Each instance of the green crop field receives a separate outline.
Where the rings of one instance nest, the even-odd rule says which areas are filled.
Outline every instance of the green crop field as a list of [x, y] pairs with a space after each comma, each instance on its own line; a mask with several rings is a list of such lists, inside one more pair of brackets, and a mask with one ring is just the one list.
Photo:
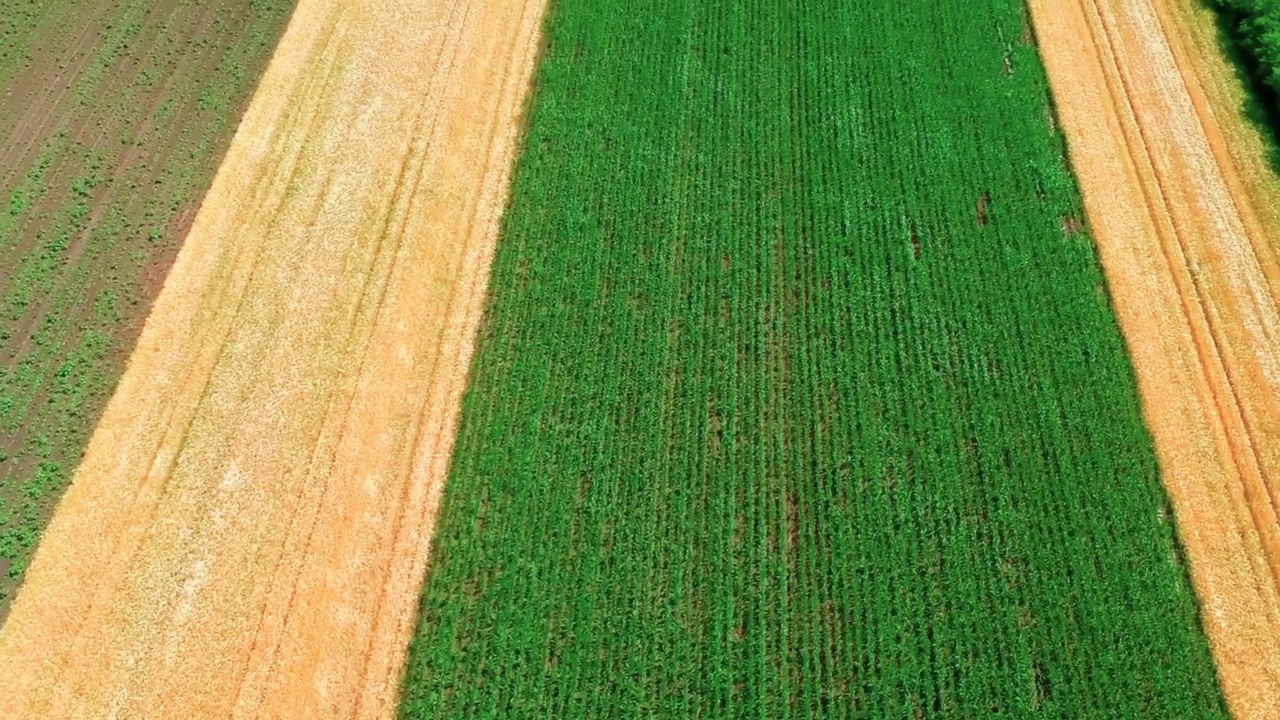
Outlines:
[[93, 3], [70, 0], [0, 0], [0, 251], [7, 261], [0, 270], [0, 623], [20, 582], [40, 533], [77, 464], [94, 423], [113, 388], [142, 323], [291, 10], [293, 0], [115, 0]]
[[1043, 73], [1018, 0], [834, 0], [830, 3], [558, 0], [547, 23], [549, 38], [504, 230], [403, 690], [403, 718], [1225, 718], [1128, 365], [1052, 117]]

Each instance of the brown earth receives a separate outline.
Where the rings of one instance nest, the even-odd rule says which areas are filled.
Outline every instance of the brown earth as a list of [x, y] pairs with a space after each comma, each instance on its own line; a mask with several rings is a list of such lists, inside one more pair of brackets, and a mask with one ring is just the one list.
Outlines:
[[301, 0], [139, 338], [137, 348], [40, 545], [0, 640], [0, 717], [389, 717], [392, 713], [447, 464], [518, 136], [518, 121], [530, 83], [545, 0], [489, 2]]
[[1225, 139], [1180, 46], [1169, 41], [1166, 8], [1149, 0], [1030, 0], [1034, 24], [1117, 316], [1134, 363], [1146, 419], [1154, 439], [1162, 477], [1174, 509], [1224, 696], [1235, 718], [1280, 718], [1280, 525], [1277, 521], [1280, 474], [1280, 310], [1276, 302], [1277, 260], [1250, 197], [1229, 158]]
[[0, 195], [0, 375], [0, 623], [37, 539], [61, 494], [121, 371], [198, 203], [210, 183], [292, 7], [292, 0], [93, 0], [0, 0]]

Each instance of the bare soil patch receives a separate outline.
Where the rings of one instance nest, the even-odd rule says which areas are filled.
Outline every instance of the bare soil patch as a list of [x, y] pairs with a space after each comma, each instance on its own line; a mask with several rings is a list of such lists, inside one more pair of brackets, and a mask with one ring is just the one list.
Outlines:
[[1253, 99], [1242, 75], [1243, 69], [1233, 64], [1227, 55], [1230, 39], [1223, 36], [1214, 10], [1201, 0], [1161, 0], [1157, 5], [1164, 28], [1200, 110], [1213, 120], [1215, 153], [1221, 164], [1234, 166], [1234, 177], [1243, 185], [1239, 190], [1247, 194], [1273, 252], [1280, 248], [1280, 152], [1275, 146], [1275, 138], [1267, 136], [1275, 129], [1262, 126], [1266, 119], [1254, 115], [1262, 112]]

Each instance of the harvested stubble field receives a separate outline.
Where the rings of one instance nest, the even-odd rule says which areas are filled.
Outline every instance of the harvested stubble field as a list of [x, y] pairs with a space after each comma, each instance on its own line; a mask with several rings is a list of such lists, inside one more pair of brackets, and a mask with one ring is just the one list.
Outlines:
[[1067, 166], [1028, 21], [1019, 0], [853, 0], [836, 3], [558, 0], [551, 17], [524, 154], [517, 171], [428, 574], [401, 717], [604, 718], [1224, 718], [1226, 714], [1177, 544], [1131, 372]]
[[39, 0], [0, 0], [0, 254], [5, 258], [0, 268], [0, 624], [23, 575], [38, 537], [72, 473], [181, 242], [292, 7], [292, 0]]
[[1174, 508], [1224, 694], [1235, 718], [1264, 720], [1280, 714], [1280, 454], [1280, 273], [1272, 238], [1265, 232], [1211, 109], [1166, 0], [1032, 0], [1035, 23], [1117, 315], [1131, 354], [1166, 488]]
[[296, 9], [138, 341], [137, 347], [41, 544], [0, 639], [0, 717], [384, 717], [392, 712], [437, 502], [517, 139], [517, 123], [537, 50], [542, 1], [458, 2], [303, 0]]

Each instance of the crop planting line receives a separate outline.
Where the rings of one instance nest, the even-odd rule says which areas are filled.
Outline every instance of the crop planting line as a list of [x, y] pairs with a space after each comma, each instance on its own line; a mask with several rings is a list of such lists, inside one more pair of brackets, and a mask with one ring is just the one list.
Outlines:
[[[0, 642], [3, 660], [16, 666], [12, 715], [158, 714], [303, 715], [390, 715], [445, 475], [497, 236], [545, 4], [538, 0], [493, 4], [389, 2], [371, 9], [347, 0], [316, 0], [291, 22], [155, 309], [129, 369], [33, 564], [34, 573]], [[114, 536], [77, 556], [77, 536], [104, 522]], [[194, 689], [184, 677], [217, 667]], [[160, 375], [153, 391], [140, 375], [153, 367]], [[310, 271], [316, 278], [291, 288], [289, 277]], [[294, 370], [263, 377], [261, 364]], [[57, 647], [36, 647], [55, 630]], [[329, 654], [325, 641], [355, 650]]]
[[1187, 56], [1189, 51], [1171, 14], [1179, 11], [1169, 7], [1167, 0], [1153, 0], [1154, 10], [1177, 67], [1179, 75], [1196, 111], [1196, 119], [1209, 144], [1217, 165], [1218, 174], [1229, 189], [1229, 196], [1236, 213], [1240, 218], [1261, 270], [1268, 279], [1267, 291], [1271, 305], [1280, 307], [1280, 262], [1277, 258], [1275, 248], [1270, 242], [1248, 193], [1238, 175], [1221, 169], [1234, 167], [1234, 162], [1203, 87], [1204, 82], [1194, 64]]
[[[203, 364], [194, 364], [188, 374], [192, 386], [196, 377], [202, 376], [201, 389], [191, 409], [185, 413], [185, 420], [176, 420], [176, 408], [168, 408], [166, 425], [174, 429], [176, 436], [162, 435], [156, 445], [150, 465], [153, 469], [138, 486], [134, 501], [135, 507], [141, 503], [141, 494], [153, 477], [162, 483], [156, 490], [153, 501], [148, 504], [148, 513], [139, 526], [145, 529], [145, 534], [134, 539], [127, 557], [130, 564], [136, 560], [136, 554], [145, 544], [155, 527], [155, 514], [160, 508], [159, 500], [165, 493], [173, 471], [181, 462], [193, 422], [209, 399], [210, 381], [223, 361], [229, 336], [234, 332], [236, 318], [242, 314], [249, 295], [248, 291], [254, 284], [259, 259], [265, 249], [260, 245], [252, 250], [248, 266], [242, 271], [248, 274], [232, 293], [239, 298], [231, 312], [224, 315], [223, 332], [217, 336], [221, 341], [211, 346], [216, 348], [208, 370], [202, 373]], [[83, 622], [101, 606], [101, 599], [108, 591], [109, 587], [105, 586], [98, 590]], [[290, 168], [284, 178], [283, 187], [287, 187], [299, 171], [295, 164], [284, 163], [274, 168]], [[165, 448], [170, 446], [174, 449], [161, 470], [155, 469]], [[234, 283], [236, 273], [232, 273], [227, 279], [227, 283]], [[283, 201], [283, 194], [276, 194], [277, 206]], [[311, 133], [315, 126], [314, 119], [306, 134]], [[271, 213], [274, 222], [278, 215]], [[173, 602], [171, 597], [166, 602]]]
[[[1280, 503], [1277, 502], [1271, 479], [1268, 475], [1266, 466], [1258, 455], [1256, 439], [1258, 435], [1240, 400], [1242, 393], [1238, 388], [1239, 379], [1233, 378], [1235, 366], [1229, 362], [1222, 350], [1226, 341], [1221, 339], [1222, 329], [1210, 313], [1203, 313], [1203, 323], [1208, 329], [1212, 343], [1212, 351], [1228, 384], [1229, 391], [1227, 401], [1230, 408], [1223, 413], [1232, 415], [1244, 428], [1244, 445], [1248, 455], [1253, 461], [1252, 467], [1260, 477], [1262, 494], [1270, 504], [1272, 512], [1272, 520], [1264, 520], [1260, 528], [1260, 534], [1267, 528], [1276, 528], [1275, 516], [1280, 516]], [[1183, 266], [1192, 267], [1188, 260], [1188, 243], [1179, 230], [1179, 226], [1164, 190], [1167, 185], [1166, 179], [1161, 177], [1161, 171], [1152, 159], [1151, 164], [1152, 172], [1156, 177], [1156, 184], [1158, 195], [1174, 228], [1174, 236], [1179, 248]], [[1138, 114], [1132, 100], [1133, 94], [1128, 73], [1120, 72], [1120, 77], [1125, 87], [1124, 96], [1142, 137], [1142, 146], [1149, 158], [1154, 158], [1148, 138], [1144, 115]], [[1203, 286], [1204, 280], [1201, 273], [1191, 272], [1190, 277], [1200, 305], [1204, 307], [1211, 307], [1210, 297]], [[1107, 34], [1107, 48], [1115, 59], [1117, 68], [1123, 68], [1115, 49], [1113, 33], [1115, 18], [1111, 17], [1112, 23], [1103, 23], [1103, 28]], [[1240, 222], [1245, 239], [1253, 244], [1253, 238], [1249, 237], [1248, 226], [1239, 210], [1240, 204], [1239, 200], [1228, 192], [1228, 198]], [[1272, 575], [1280, 584], [1280, 552], [1272, 559]], [[1220, 163], [1213, 167], [1213, 177], [1226, 186], [1227, 183]], [[1208, 141], [1208, 133], [1201, 114], [1194, 112], [1197, 124]], [[1275, 298], [1272, 294], [1270, 284], [1263, 283], [1263, 288], [1272, 307], [1276, 306]], [[1186, 77], [1179, 71], [1179, 81], [1188, 97], [1192, 96]], [[1252, 259], [1257, 265], [1258, 272], [1265, 272], [1255, 251]], [[1165, 36], [1160, 37], [1176, 64], [1176, 56], [1167, 45]], [[1261, 328], [1264, 333], [1267, 328]], [[1232, 456], [1239, 456], [1238, 452]]]
[[[23, 347], [28, 342], [38, 320], [65, 286], [61, 284], [53, 291], [44, 295], [44, 305], [34, 305], [26, 307], [14, 331], [19, 347]], [[100, 218], [105, 204], [105, 198], [92, 198], [93, 210], [66, 250], [66, 264], [76, 263], [85, 242]], [[36, 236], [40, 229], [39, 221], [29, 224], [21, 235], [30, 241], [16, 243], [11, 252], [17, 257], [33, 248]], [[28, 150], [43, 142], [46, 152], [50, 146], [49, 138], [45, 136], [43, 126], [36, 129], [27, 146]], [[73, 138], [81, 138], [95, 119], [91, 116], [85, 118], [78, 127], [69, 130]], [[107, 132], [104, 128], [93, 142], [81, 143], [91, 152], [102, 146]], [[27, 169], [30, 162], [19, 158], [12, 167], [9, 177]], [[64, 282], [70, 282], [78, 263], [72, 270], [59, 274]], [[59, 102], [42, 115], [47, 125], [49, 118], [58, 108]], [[67, 83], [67, 90], [80, 78], [78, 68]], [[126, 161], [116, 164], [116, 172], [113, 176], [113, 181], [127, 165]], [[39, 101], [30, 105], [29, 110], [41, 104], [47, 97], [42, 96]], [[126, 159], [137, 151], [132, 146], [125, 154]], [[53, 88], [54, 81], [42, 83], [44, 87]], [[136, 61], [130, 66], [135, 69], [143, 61]], [[172, 85], [176, 74], [169, 76], [168, 82]], [[62, 115], [73, 115], [72, 110], [66, 110]], [[9, 150], [18, 146], [8, 142]], [[95, 22], [91, 19], [88, 29], [92, 28]], [[61, 157], [55, 167], [62, 165]], [[80, 43], [81, 38], [76, 38], [76, 44]], [[120, 74], [126, 72], [122, 67]]]
[[[221, 298], [227, 290], [238, 299], [230, 313], [224, 315], [223, 330], [216, 335], [217, 343], [204, 343], [217, 349], [210, 370], [202, 373], [198, 370], [200, 365], [193, 366], [187, 377], [191, 385], [201, 374], [204, 378], [199, 396], [187, 420], [183, 424], [185, 428], [177, 442], [177, 448], [163, 476], [167, 480], [169, 473], [179, 461], [186, 437], [190, 430], [190, 423], [207, 399], [210, 379], [223, 360], [227, 344], [227, 338], [234, 330], [236, 318], [242, 314], [247, 298], [247, 291], [254, 283], [259, 260], [263, 251], [262, 246], [255, 246], [247, 256], [248, 265], [241, 274], [246, 276], [242, 283], [235, 283], [236, 273], [232, 272], [226, 277], [226, 283], [216, 297]], [[281, 192], [265, 192], [258, 202], [263, 206], [270, 200], [274, 200], [276, 209], [267, 214], [274, 220], [280, 216], [278, 211], [284, 200], [284, 190], [292, 183], [298, 172], [300, 153], [295, 150], [290, 161], [271, 166], [272, 177], [283, 177], [283, 181], [267, 183], [269, 188], [278, 187]], [[329, 43], [333, 49], [333, 59], [328, 64], [316, 98], [323, 98], [335, 69], [341, 38], [332, 43], [332, 32]], [[300, 148], [315, 131], [318, 123], [315, 113], [308, 113], [312, 116], [303, 133], [304, 141], [297, 143], [282, 142], [286, 147]], [[242, 249], [234, 260], [238, 265], [246, 256]], [[309, 114], [299, 111], [298, 115], [304, 118]], [[158, 445], [156, 452], [157, 460], [160, 449]], [[277, 172], [288, 168], [283, 174]]]
[[[1188, 268], [1182, 241], [1178, 238], [1157, 176], [1154, 191], [1147, 181], [1140, 183], [1146, 202], [1146, 211], [1158, 232], [1162, 254], [1171, 277], [1177, 282], [1179, 268]], [[1191, 306], [1192, 299], [1185, 293], [1179, 292], [1179, 297], [1186, 325], [1195, 340], [1194, 345], [1202, 372], [1212, 367], [1221, 372], [1221, 358], [1213, 336], [1209, 337], [1210, 347], [1206, 349], [1204, 339], [1198, 336], [1196, 329], [1207, 322], [1203, 310], [1193, 310]], [[1107, 46], [1106, 54], [1110, 61], [1110, 71], [1103, 69], [1112, 103], [1117, 107], [1117, 117], [1126, 117], [1118, 110], [1121, 104], [1128, 108], [1130, 121], [1124, 124], [1126, 134], [1133, 132], [1142, 133], [1141, 127], [1132, 119], [1135, 109], [1126, 95], [1127, 87], [1118, 91], [1113, 85], [1113, 76], [1119, 77], [1118, 57], [1110, 45], [1111, 40], [1104, 30], [1102, 40]], [[1219, 429], [1218, 433], [1228, 445], [1223, 454], [1229, 458], [1237, 477], [1243, 472], [1238, 463], [1238, 458], [1229, 446], [1228, 412], [1210, 384], [1209, 390]], [[1142, 176], [1142, 167], [1149, 173], [1155, 173], [1145, 139], [1138, 138], [1144, 150], [1145, 165], [1139, 162], [1134, 143], [1126, 143], [1124, 150], [1132, 167]], [[1098, 23], [1102, 22], [1095, 4], [1090, 0], [1080, 0], [1082, 8], [1087, 6], [1093, 13], [1093, 19]], [[1202, 295], [1197, 288], [1194, 293], [1197, 309], [1202, 305]], [[1099, 41], [1093, 27], [1091, 41], [1097, 46]], [[1167, 233], [1175, 237], [1170, 243]], [[1175, 252], [1180, 260], [1172, 257]], [[1194, 283], [1194, 276], [1187, 281]], [[1103, 62], [1100, 54], [1098, 61]]]
[[[148, 54], [135, 51], [139, 48], [145, 48], [149, 40], [145, 35], [149, 31], [169, 33], [175, 17], [180, 15], [184, 21], [189, 13], [183, 13], [183, 8], [176, 6], [166, 18], [157, 17], [156, 6], [148, 5], [139, 11], [136, 23], [138, 28], [126, 42], [120, 46], [120, 53], [114, 57], [111, 65], [105, 66], [103, 80], [136, 80], [149, 59]], [[183, 37], [186, 42], [177, 61], [168, 61], [162, 66], [165, 70], [166, 84], [170, 86], [183, 69], [184, 59], [193, 54], [203, 55], [207, 48], [198, 40], [213, 17], [219, 14], [216, 6], [209, 5], [204, 7], [203, 11], [180, 25], [185, 31]], [[77, 126], [65, 128], [71, 136], [90, 148], [97, 146], [98, 140], [110, 140], [104, 127], [90, 116], [83, 118]], [[110, 84], [94, 88], [96, 93], [109, 92], [114, 86]], [[139, 121], [153, 118], [139, 114]], [[126, 81], [121, 84], [127, 89], [133, 84]], [[96, 131], [96, 141], [87, 140]], [[110, 39], [110, 35], [104, 33], [104, 39]]]
[[[154, 119], [154, 113], [168, 97], [168, 91], [177, 85], [179, 79], [194, 57], [203, 55], [206, 49], [201, 44], [190, 40], [200, 38], [208, 29], [218, 10], [215, 5], [207, 5], [202, 12], [191, 21], [182, 24], [186, 31], [184, 37], [189, 39], [178, 60], [171, 65], [165, 77], [164, 92], [156, 95], [151, 107], [139, 113], [132, 127], [136, 131], [130, 135], [131, 140], [137, 137], [136, 128], [143, 126]], [[115, 139], [109, 137], [107, 128], [87, 117], [71, 134], [78, 138], [86, 138], [92, 126], [96, 126], [98, 131], [91, 140], [82, 140], [85, 147], [96, 148], [104, 144], [109, 144]], [[146, 54], [127, 53], [123, 58], [117, 60], [120, 76], [136, 80], [147, 60]], [[156, 19], [154, 23], [145, 26], [148, 31], [154, 28], [168, 29], [181, 9], [175, 8], [167, 21]], [[125, 157], [132, 157], [138, 153], [138, 144], [131, 141]], [[156, 11], [152, 8], [146, 12], [144, 20], [151, 21]], [[141, 45], [143, 41], [139, 38], [129, 44]], [[124, 169], [125, 165], [117, 165], [117, 174]], [[126, 89], [132, 86], [132, 81], [124, 84]]]
[[[1226, 382], [1227, 397], [1215, 395], [1215, 403], [1223, 429], [1239, 422], [1244, 428], [1243, 438], [1227, 430], [1225, 437], [1229, 440], [1243, 440], [1243, 456], [1239, 449], [1233, 449], [1226, 455], [1236, 467], [1237, 477], [1245, 494], [1248, 513], [1260, 537], [1267, 540], [1269, 547], [1267, 558], [1272, 586], [1280, 593], [1280, 547], [1275, 536], [1280, 508], [1266, 481], [1266, 474], [1254, 446], [1253, 433], [1241, 405], [1240, 396], [1232, 377], [1231, 367], [1223, 355], [1221, 333], [1211, 314], [1202, 310], [1210, 304], [1198, 272], [1188, 272], [1197, 302], [1199, 323], [1191, 322], [1191, 312], [1187, 313], [1188, 325], [1195, 329], [1202, 324], [1207, 330], [1207, 343], [1203, 337], [1196, 344], [1205, 371], [1221, 373]], [[1125, 102], [1139, 134], [1140, 146], [1148, 158], [1153, 158], [1146, 127], [1132, 100], [1133, 92], [1115, 47], [1113, 20], [1109, 24], [1100, 9], [1097, 0], [1088, 0], [1103, 30], [1100, 46], [1110, 55], [1124, 89], [1112, 92], [1116, 102]], [[1192, 268], [1187, 256], [1188, 248], [1166, 194], [1164, 177], [1152, 159], [1148, 159], [1154, 179], [1155, 197], [1148, 196], [1148, 207], [1152, 210], [1160, 207], [1172, 228], [1173, 245], [1181, 263], [1177, 263], [1166, 253], [1170, 272], [1176, 275], [1179, 268]], [[1264, 500], [1272, 512], [1270, 517], [1259, 516], [1259, 500]], [[1255, 473], [1258, 477], [1256, 484], [1251, 481]]]
[[[186, 424], [185, 429], [177, 444], [177, 449], [164, 475], [166, 489], [172, 478], [172, 472], [182, 461], [193, 421], [208, 400], [212, 379], [217, 373], [217, 369], [222, 363], [227, 344], [220, 344], [217, 358], [214, 362], [213, 368], [205, 377], [201, 394]], [[321, 210], [323, 200], [328, 194], [331, 183], [331, 173], [327, 173], [318, 183], [321, 189], [318, 195], [311, 221], [302, 225], [309, 230], [314, 227], [318, 215]], [[240, 292], [240, 299], [232, 316], [228, 332], [224, 339], [230, 337], [234, 333], [235, 320], [241, 315], [256, 273], [252, 273]], [[207, 496], [202, 498], [201, 507], [208, 508], [211, 504], [211, 499]], [[141, 548], [150, 537], [150, 533], [138, 542], [135, 548]], [[148, 530], [155, 528], [155, 522], [147, 522]], [[154, 514], [160, 505], [156, 504], [151, 507]]]
[[[495, 245], [486, 239], [497, 236], [499, 217], [492, 208], [504, 206], [511, 166], [505, 148], [519, 131], [512, 117], [490, 110], [485, 157], [489, 160], [482, 181], [473, 196], [472, 208], [491, 208], [477, 228], [477, 211], [468, 212], [464, 234], [469, 239], [459, 257], [454, 275], [461, 278], [447, 304], [446, 316], [451, 320], [441, 328], [441, 336], [453, 335], [457, 346], [447, 342], [439, 342], [426, 387], [435, 388], [445, 347], [454, 349], [453, 362], [446, 366], [461, 378], [467, 377]], [[353, 717], [379, 717], [391, 711], [398, 697], [398, 685], [386, 686], [392, 668], [384, 666], [381, 683], [369, 684], [375, 642], [395, 648], [384, 661], [402, 668], [413, 621], [412, 612], [382, 612], [391, 587], [400, 589], [396, 599], [404, 601], [403, 585], [414, 589], [415, 606], [430, 548], [431, 535], [421, 523], [411, 525], [406, 538], [407, 507], [434, 515], [442, 487], [441, 482], [430, 483], [407, 483], [403, 486], [393, 536], [389, 581], [378, 587], [376, 623], [363, 654], [358, 685], [360, 692]], [[457, 383], [447, 397], [434, 391], [414, 424], [405, 464], [410, 477], [437, 477], [443, 479], [455, 440], [462, 383]], [[522, 2], [516, 32], [515, 52], [509, 53], [501, 77], [498, 107], [519, 111], [517, 99], [526, 89], [533, 72], [540, 21], [546, 5], [540, 0]], [[436, 434], [433, 451], [423, 456], [422, 430], [430, 423], [444, 430]], [[459, 296], [463, 296], [464, 313], [458, 313]], [[380, 630], [384, 623], [394, 623], [394, 628]], [[399, 574], [394, 566], [396, 558], [400, 560]], [[517, 62], [521, 72], [511, 72]]]
[[[1206, 369], [1212, 366], [1226, 379], [1226, 397], [1216, 396], [1223, 428], [1238, 422], [1245, 432], [1227, 432], [1226, 437], [1236, 439], [1243, 434], [1244, 452], [1243, 466], [1240, 448], [1233, 448], [1228, 455], [1234, 463], [1247, 503], [1248, 513], [1260, 537], [1267, 539], [1272, 584], [1280, 593], [1280, 539], [1276, 539], [1277, 517], [1280, 513], [1271, 480], [1257, 450], [1256, 439], [1257, 433], [1248, 414], [1244, 410], [1237, 380], [1233, 378], [1234, 365], [1230, 363], [1222, 351], [1221, 329], [1211, 314], [1204, 310], [1199, 316], [1211, 342], [1210, 360], [1202, 356], [1202, 364]], [[1156, 174], [1156, 187], [1167, 215], [1174, 226], [1174, 235], [1184, 268], [1192, 268], [1187, 255], [1187, 243], [1180, 233], [1164, 191], [1165, 183], [1152, 160], [1152, 172]], [[1142, 148], [1152, 156], [1142, 118], [1132, 104], [1132, 89], [1124, 73], [1118, 73], [1125, 86], [1124, 95], [1142, 138]], [[1189, 272], [1200, 308], [1212, 305], [1204, 286], [1201, 273]], [[1108, 46], [1118, 66], [1119, 60], [1110, 34], [1115, 29], [1105, 24]], [[1270, 516], [1258, 515], [1260, 502], [1264, 498], [1271, 511]], [[1218, 178], [1226, 184], [1220, 165], [1214, 168]], [[1179, 72], [1179, 80], [1190, 94], [1186, 78]], [[1204, 117], [1196, 113], [1197, 124], [1204, 130]], [[1239, 214], [1239, 200], [1230, 195], [1233, 206]], [[1270, 296], [1271, 287], [1265, 286], [1273, 306], [1275, 298]], [[1252, 243], [1245, 224], [1245, 238]], [[1280, 609], [1271, 609], [1278, 611], [1275, 620], [1280, 621]], [[1175, 265], [1170, 260], [1170, 272], [1174, 272]], [[1197, 343], [1197, 348], [1203, 348], [1202, 343]]]
[[[1248, 194], [1236, 173], [1226, 171], [1234, 166], [1212, 112], [1205, 99], [1194, 69], [1189, 69], [1184, 49], [1167, 13], [1163, 0], [1150, 0], [1147, 5], [1161, 32], [1159, 36], [1161, 45], [1172, 60], [1180, 87], [1187, 96], [1197, 128], [1204, 137], [1212, 159], [1212, 178], [1223, 185], [1232, 212], [1229, 216], [1238, 222], [1240, 234], [1246, 241], [1251, 252], [1245, 259], [1248, 267], [1259, 275], [1261, 288], [1253, 295], [1262, 308], [1274, 312], [1280, 308], [1277, 298], [1280, 286], [1280, 268]], [[1265, 447], [1267, 431], [1258, 429], [1256, 420], [1249, 412], [1242, 412], [1242, 418], [1252, 442], [1251, 447], [1257, 457], [1259, 447]], [[1273, 466], [1259, 458], [1259, 465], [1274, 506], [1278, 491]], [[1256, 330], [1263, 334], [1261, 341], [1274, 348], [1280, 343], [1280, 336], [1272, 325], [1263, 324]], [[1273, 387], [1279, 378], [1263, 369]], [[1270, 404], [1274, 410], [1280, 399], [1273, 398]], [[1237, 398], [1246, 396], [1245, 391], [1236, 391]]]

